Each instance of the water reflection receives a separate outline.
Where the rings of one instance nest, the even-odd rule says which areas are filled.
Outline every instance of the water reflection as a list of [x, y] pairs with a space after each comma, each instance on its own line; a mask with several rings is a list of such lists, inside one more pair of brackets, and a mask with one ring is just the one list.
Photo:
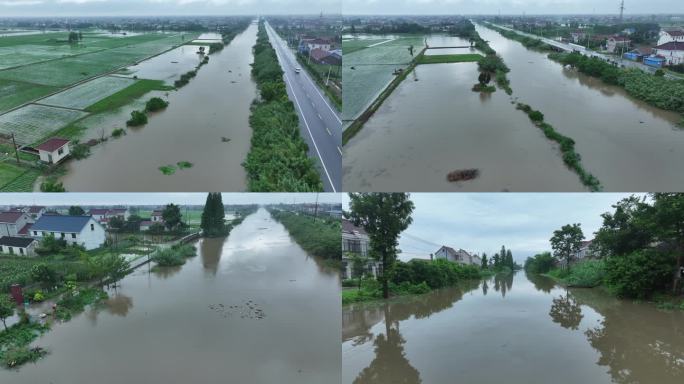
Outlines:
[[[555, 285], [551, 279], [522, 273], [496, 276], [464, 287], [439, 290], [425, 295], [393, 299], [385, 303], [351, 305], [343, 309], [343, 383], [452, 383], [457, 377], [460, 382], [486, 383], [504, 381], [519, 383], [619, 383], [624, 384], [681, 383], [684, 378], [684, 314], [680, 311], [660, 311], [651, 303], [623, 301], [615, 298], [598, 289], [567, 289]], [[502, 296], [488, 294], [491, 287]]]
[[126, 317], [131, 309], [133, 308], [133, 301], [132, 297], [125, 295], [121, 293], [118, 293], [111, 297], [105, 302], [106, 310], [111, 314], [122, 317]]
[[200, 255], [204, 269], [208, 274], [208, 275], [215, 276], [218, 270], [219, 263], [221, 259], [225, 237], [221, 237], [219, 238], [205, 238], [199, 241], [199, 249]]
[[553, 302], [549, 314], [554, 322], [560, 324], [563, 328], [577, 330], [583, 317], [581, 307], [574, 297], [567, 291], [565, 296], [560, 296], [552, 300]]

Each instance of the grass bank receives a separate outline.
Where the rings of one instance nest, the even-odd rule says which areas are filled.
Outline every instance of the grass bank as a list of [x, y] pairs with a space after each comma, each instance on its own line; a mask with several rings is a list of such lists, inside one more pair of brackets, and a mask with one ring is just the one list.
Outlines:
[[174, 89], [174, 87], [166, 85], [163, 80], [151, 80], [143, 79], [120, 91], [87, 107], [85, 110], [92, 113], [97, 113], [106, 112], [126, 105], [152, 91], [169, 91]]
[[418, 64], [429, 64], [450, 63], [473, 62], [477, 62], [485, 56], [478, 54], [447, 54], [443, 55], [422, 55], [418, 61]]
[[279, 65], [275, 51], [271, 45], [262, 21], [259, 26], [256, 43], [253, 49], [254, 59], [252, 66], [252, 74], [260, 93], [260, 98], [253, 103], [249, 120], [253, 133], [251, 140], [251, 148], [243, 165], [247, 173], [248, 189], [253, 192], [267, 192], [276, 191], [301, 192], [322, 191], [323, 187], [321, 179], [313, 161], [307, 156], [308, 146], [301, 136], [298, 117], [292, 102], [288, 99], [282, 71]]
[[283, 224], [290, 234], [301, 247], [309, 253], [327, 260], [337, 261], [341, 260], [342, 255], [341, 246], [341, 221], [337, 219], [318, 217], [314, 222], [314, 217], [306, 215], [289, 212], [272, 210], [271, 214], [276, 220]]

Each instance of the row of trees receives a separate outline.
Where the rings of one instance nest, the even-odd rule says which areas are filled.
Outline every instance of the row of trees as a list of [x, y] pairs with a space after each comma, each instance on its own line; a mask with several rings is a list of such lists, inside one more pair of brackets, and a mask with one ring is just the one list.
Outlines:
[[500, 253], [495, 253], [490, 260], [485, 252], [481, 258], [481, 267], [484, 269], [492, 269], [496, 271], [500, 271], [506, 268], [513, 270], [519, 269], [519, 265], [515, 263], [511, 250], [506, 248], [502, 245]]
[[205, 237], [215, 237], [226, 236], [228, 229], [225, 223], [225, 208], [222, 201], [222, 197], [221, 193], [209, 193], [207, 197], [203, 212], [201, 218], [201, 228]]

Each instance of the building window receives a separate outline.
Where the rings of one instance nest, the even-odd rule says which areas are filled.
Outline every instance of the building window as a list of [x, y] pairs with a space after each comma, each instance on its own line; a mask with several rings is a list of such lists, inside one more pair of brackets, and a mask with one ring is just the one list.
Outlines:
[[44, 231], [43, 230], [42, 235], [43, 237], [47, 236], [46, 232]]
[[63, 148], [59, 148], [58, 151], [58, 155], [62, 155], [63, 153]]
[[23, 248], [19, 248], [19, 251], [21, 255], [24, 255], [24, 251]]
[[14, 254], [13, 247], [9, 247], [9, 254]]
[[343, 251], [355, 253], [362, 253], [361, 241], [359, 240], [345, 239], [343, 242]]
[[0, 246], [0, 253], [3, 253], [4, 251], [2, 246]]
[[90, 224], [91, 231], [94, 231], [95, 227], [94, 228], [94, 224]]
[[64, 239], [65, 237], [65, 233], [60, 233], [61, 238]]
[[38, 235], [38, 232], [36, 231], [33, 232], [35, 237], [36, 236]]
[[76, 234], [74, 233], [72, 233], [71, 236], [72, 239], [75, 239], [76, 238]]

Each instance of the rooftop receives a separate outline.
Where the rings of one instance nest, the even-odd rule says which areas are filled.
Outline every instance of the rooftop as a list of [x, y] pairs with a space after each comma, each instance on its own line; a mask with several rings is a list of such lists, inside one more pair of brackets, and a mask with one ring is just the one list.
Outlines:
[[24, 214], [23, 212], [17, 211], [7, 211], [5, 212], [0, 212], [0, 223], [16, 223]]
[[69, 140], [61, 138], [53, 138], [49, 139], [35, 148], [39, 149], [38, 150], [48, 151], [49, 152], [53, 152], [58, 149], [69, 143]]
[[91, 215], [83, 216], [70, 216], [44, 215], [34, 223], [31, 229], [33, 231], [41, 231], [64, 232], [75, 233], [79, 232], [84, 228], [91, 218]]
[[34, 239], [25, 237], [16, 237], [4, 236], [0, 238], [0, 246], [19, 247], [24, 248], [28, 246], [35, 241]]

